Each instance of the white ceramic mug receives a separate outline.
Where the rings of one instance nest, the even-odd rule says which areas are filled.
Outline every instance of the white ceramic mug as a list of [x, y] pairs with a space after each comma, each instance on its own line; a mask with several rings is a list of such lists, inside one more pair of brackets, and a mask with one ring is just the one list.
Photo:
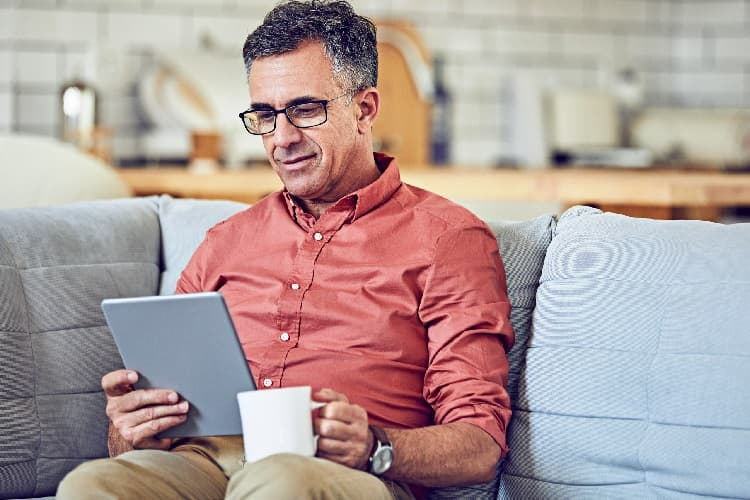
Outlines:
[[311, 401], [311, 386], [300, 386], [287, 388], [269, 389], [241, 392], [237, 394], [242, 424], [244, 449], [246, 462], [254, 462], [277, 453], [291, 453], [314, 457], [317, 447], [317, 438], [314, 434], [312, 423], [312, 411], [326, 404]]

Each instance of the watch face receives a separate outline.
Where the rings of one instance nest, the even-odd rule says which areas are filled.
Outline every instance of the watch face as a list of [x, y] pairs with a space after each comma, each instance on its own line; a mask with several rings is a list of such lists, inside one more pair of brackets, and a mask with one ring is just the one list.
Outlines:
[[392, 464], [393, 456], [393, 452], [391, 447], [380, 447], [375, 453], [372, 458], [372, 472], [376, 474], [381, 474], [388, 470]]

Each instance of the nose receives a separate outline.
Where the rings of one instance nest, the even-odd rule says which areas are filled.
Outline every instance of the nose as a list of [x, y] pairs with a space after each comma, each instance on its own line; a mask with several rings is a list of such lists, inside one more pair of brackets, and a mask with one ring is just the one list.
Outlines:
[[277, 116], [276, 123], [276, 127], [273, 133], [273, 142], [276, 147], [286, 148], [293, 144], [298, 142], [301, 140], [302, 136], [301, 130], [291, 124], [285, 113], [281, 113]]

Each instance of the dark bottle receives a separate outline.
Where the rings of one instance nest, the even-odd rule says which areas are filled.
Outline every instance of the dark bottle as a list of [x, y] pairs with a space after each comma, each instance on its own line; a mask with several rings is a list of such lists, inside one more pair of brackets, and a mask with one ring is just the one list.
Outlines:
[[430, 143], [430, 159], [432, 164], [440, 165], [449, 164], [451, 155], [451, 133], [452, 119], [451, 96], [445, 85], [444, 74], [444, 59], [440, 56], [436, 56], [433, 61], [434, 73], [434, 93], [431, 114]]

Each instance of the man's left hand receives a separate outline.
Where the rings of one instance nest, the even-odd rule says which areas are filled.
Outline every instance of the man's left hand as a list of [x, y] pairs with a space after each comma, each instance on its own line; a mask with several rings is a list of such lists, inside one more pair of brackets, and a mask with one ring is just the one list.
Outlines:
[[374, 439], [369, 430], [367, 413], [361, 406], [349, 403], [348, 399], [345, 395], [329, 389], [323, 389], [313, 395], [313, 400], [328, 403], [318, 410], [318, 414], [314, 421], [314, 430], [319, 436], [317, 450], [317, 456], [352, 468], [366, 470]]

